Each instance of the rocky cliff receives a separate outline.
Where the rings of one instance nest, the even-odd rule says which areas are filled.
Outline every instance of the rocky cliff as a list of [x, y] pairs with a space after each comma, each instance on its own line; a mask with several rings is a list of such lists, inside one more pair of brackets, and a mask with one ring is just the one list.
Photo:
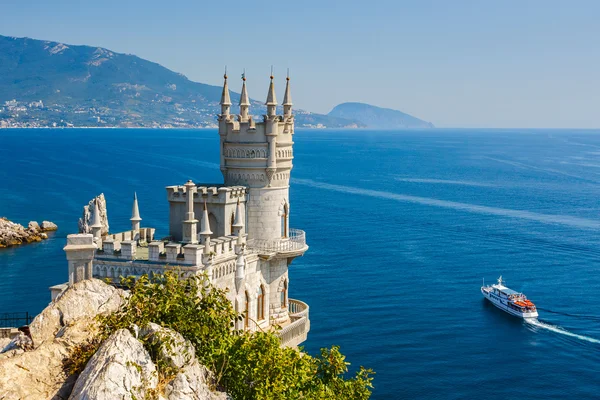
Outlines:
[[97, 202], [98, 206], [99, 214], [100, 218], [100, 222], [102, 226], [101, 235], [106, 235], [109, 231], [109, 226], [108, 222], [106, 201], [105, 197], [103, 193], [94, 198], [89, 201], [88, 205], [83, 207], [83, 212], [82, 217], [78, 220], [79, 233], [92, 233], [91, 226], [93, 224], [94, 202]]
[[[119, 329], [104, 341], [79, 375], [69, 375], [67, 365], [72, 354], [82, 348], [99, 330], [96, 316], [109, 314], [118, 310], [128, 296], [126, 292], [94, 279], [80, 282], [67, 289], [39, 315], [35, 318], [29, 328], [29, 334], [21, 333], [0, 351], [0, 400], [26, 399], [30, 400], [45, 399], [130, 399], [153, 398], [173, 400], [227, 399], [227, 394], [213, 391], [210, 387], [211, 375], [196, 359], [193, 346], [177, 333], [154, 324], [142, 328], [132, 327], [133, 335], [129, 330]], [[157, 361], [171, 366], [173, 373], [167, 381], [160, 382], [156, 373], [157, 368], [149, 351], [158, 351]], [[147, 349], [141, 340], [143, 336], [153, 343], [153, 349]]]

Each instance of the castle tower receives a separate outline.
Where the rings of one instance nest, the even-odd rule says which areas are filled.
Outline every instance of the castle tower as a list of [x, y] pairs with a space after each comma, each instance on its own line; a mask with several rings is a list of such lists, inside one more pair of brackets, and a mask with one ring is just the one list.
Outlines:
[[290, 86], [288, 77], [284, 101], [284, 116], [276, 115], [277, 106], [273, 76], [271, 76], [266, 102], [267, 114], [263, 116], [263, 122], [253, 124], [248, 114], [249, 100], [244, 76], [240, 106], [240, 115], [239, 122], [229, 120], [220, 125], [219, 134], [223, 141], [221, 147], [222, 169], [225, 179], [225, 185], [230, 186], [242, 185], [248, 187], [248, 195], [246, 205], [246, 220], [245, 231], [254, 239], [271, 240], [289, 237], [288, 217], [289, 213], [289, 182], [293, 156], [293, 121]]
[[134, 231], [133, 240], [139, 240], [140, 222], [142, 219], [140, 216], [137, 197], [137, 193], [134, 192], [134, 199], [132, 207], [132, 217], [130, 218], [132, 231]]
[[225, 168], [225, 159], [223, 149], [226, 138], [226, 134], [227, 130], [226, 125], [230, 120], [230, 109], [232, 104], [231, 101], [227, 81], [228, 77], [225, 71], [224, 78], [224, 82], [222, 94], [220, 102], [221, 108], [221, 113], [218, 117], [219, 124], [220, 144], [220, 169], [225, 178], [226, 169]]
[[182, 242], [189, 244], [198, 244], [197, 231], [197, 221], [195, 217], [194, 206], [194, 196], [197, 191], [196, 184], [189, 179], [188, 182], [184, 185], [186, 189], [186, 210], [187, 208], [186, 218], [183, 222], [183, 229]]
[[67, 245], [62, 249], [65, 251], [68, 262], [68, 271], [69, 277], [68, 284], [71, 285], [80, 281], [93, 278], [93, 261], [96, 249], [98, 248], [96, 244], [94, 244], [94, 238], [92, 234], [72, 234], [67, 236]]

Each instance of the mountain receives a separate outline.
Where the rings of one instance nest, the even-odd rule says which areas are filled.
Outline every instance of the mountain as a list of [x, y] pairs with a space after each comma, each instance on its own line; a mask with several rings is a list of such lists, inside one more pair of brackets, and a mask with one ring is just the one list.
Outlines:
[[433, 124], [397, 110], [382, 108], [362, 103], [348, 102], [337, 105], [327, 116], [360, 121], [369, 128], [382, 129], [413, 128], [434, 128]]
[[[220, 111], [219, 103], [222, 87], [192, 82], [183, 75], [172, 71], [156, 63], [145, 60], [133, 55], [122, 54], [98, 47], [66, 45], [61, 43], [24, 38], [0, 36], [0, 126], [116, 126], [139, 127], [216, 127], [216, 116]], [[360, 122], [332, 116], [316, 114], [301, 110], [295, 110], [297, 127], [363, 127]], [[264, 114], [266, 110], [263, 101], [252, 100], [251, 111], [254, 115]], [[239, 93], [231, 93], [232, 102], [237, 103]]]

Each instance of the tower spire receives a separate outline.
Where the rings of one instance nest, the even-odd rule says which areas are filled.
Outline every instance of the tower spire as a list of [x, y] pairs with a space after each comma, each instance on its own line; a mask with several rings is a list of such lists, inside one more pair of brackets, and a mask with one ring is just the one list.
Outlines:
[[248, 109], [250, 105], [249, 98], [247, 93], [246, 84], [246, 78], [245, 69], [242, 75], [242, 80], [243, 82], [239, 105], [240, 107], [240, 116], [242, 121], [246, 121], [248, 118]]
[[267, 115], [270, 116], [275, 116], [276, 114], [276, 110], [277, 102], [275, 92], [273, 79], [274, 79], [272, 66], [271, 68], [270, 83], [266, 102], [267, 108]]
[[134, 199], [132, 209], [132, 216], [130, 219], [132, 226], [132, 230], [135, 231], [139, 231], [140, 227], [140, 222], [142, 219], [140, 216], [137, 197], [137, 195], [134, 191]]
[[210, 229], [210, 225], [208, 213], [207, 208], [206, 202], [205, 200], [203, 214], [201, 221], [201, 229], [200, 236], [202, 237], [202, 241], [204, 245], [204, 254], [209, 254], [211, 250], [210, 249], [210, 237], [212, 233]]
[[284, 116], [287, 117], [291, 116], [292, 102], [290, 87], [290, 85], [289, 68], [288, 71], [286, 79], [286, 87], [283, 102], [282, 104], [284, 108]]
[[97, 197], [94, 201], [93, 213], [91, 229], [94, 239], [94, 241], [100, 248], [101, 244], [101, 234], [102, 226], [100, 218], [100, 214], [98, 205], [98, 201]]
[[229, 92], [227, 79], [228, 79], [227, 73], [227, 69], [225, 67], [224, 80], [223, 89], [221, 98], [220, 102], [221, 108], [221, 113], [224, 114], [229, 114], [229, 107], [232, 105]]

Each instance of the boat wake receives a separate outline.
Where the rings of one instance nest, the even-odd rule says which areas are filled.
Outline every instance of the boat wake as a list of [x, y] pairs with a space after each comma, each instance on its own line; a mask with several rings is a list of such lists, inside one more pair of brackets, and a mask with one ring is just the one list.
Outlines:
[[553, 332], [575, 338], [585, 341], [593, 343], [600, 344], [600, 340], [590, 337], [573, 333], [566, 330], [557, 326], [552, 325], [542, 322], [537, 319], [533, 318], [524, 319], [525, 322], [532, 325], [540, 328], [549, 330]]
[[573, 314], [561, 312], [553, 311], [548, 309], [540, 308], [542, 307], [537, 307], [537, 309], [545, 312], [549, 312], [555, 314], [567, 316], [576, 318], [585, 319], [589, 320], [600, 321], [600, 316], [587, 315], [579, 314]]

